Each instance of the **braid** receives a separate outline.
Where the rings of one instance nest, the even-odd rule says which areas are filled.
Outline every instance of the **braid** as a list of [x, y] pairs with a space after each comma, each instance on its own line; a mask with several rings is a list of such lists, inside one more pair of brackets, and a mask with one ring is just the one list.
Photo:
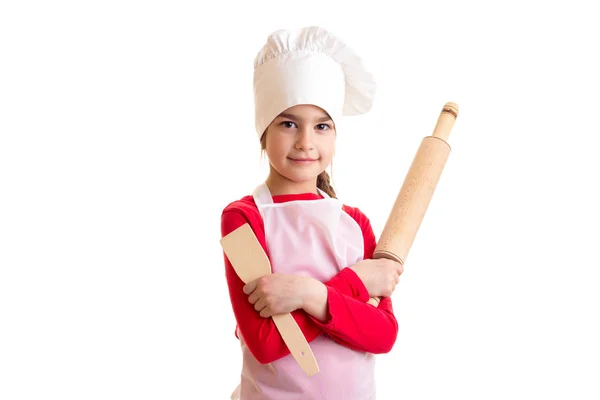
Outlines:
[[322, 190], [326, 193], [331, 197], [333, 198], [337, 198], [336, 193], [334, 189], [331, 185], [330, 182], [330, 178], [329, 174], [325, 171], [324, 171], [318, 175], [317, 180], [317, 187]]

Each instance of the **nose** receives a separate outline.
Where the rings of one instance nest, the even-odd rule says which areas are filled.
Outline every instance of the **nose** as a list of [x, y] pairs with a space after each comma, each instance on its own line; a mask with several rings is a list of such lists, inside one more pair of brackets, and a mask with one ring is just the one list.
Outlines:
[[299, 150], [311, 150], [314, 148], [313, 139], [313, 134], [314, 134], [313, 130], [306, 126], [296, 132], [298, 133], [296, 144], [295, 148]]

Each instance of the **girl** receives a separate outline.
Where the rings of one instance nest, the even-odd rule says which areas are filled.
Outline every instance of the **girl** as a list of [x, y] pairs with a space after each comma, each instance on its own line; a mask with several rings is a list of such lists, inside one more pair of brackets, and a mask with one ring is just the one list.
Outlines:
[[[403, 271], [401, 264], [385, 259], [371, 260], [377, 242], [368, 219], [358, 208], [347, 206], [337, 199], [326, 171], [334, 155], [337, 123], [342, 116], [365, 113], [371, 108], [375, 85], [359, 57], [336, 37], [318, 26], [295, 30], [281, 30], [271, 34], [255, 60], [254, 83], [256, 130], [262, 150], [266, 152], [270, 165], [270, 172], [265, 182], [257, 186], [253, 193], [229, 204], [222, 212], [221, 231], [222, 237], [248, 222], [270, 260], [273, 273], [246, 284], [238, 277], [225, 255], [225, 269], [232, 307], [237, 323], [236, 335], [241, 343], [243, 362], [240, 384], [232, 396], [241, 400], [264, 399], [319, 399], [360, 400], [375, 399], [374, 355], [389, 352], [395, 343], [398, 329], [390, 297]], [[270, 316], [282, 313], [292, 313], [310, 345], [319, 366], [319, 373], [310, 378], [301, 370], [287, 348]], [[383, 297], [376, 307], [367, 303], [370, 297]]]

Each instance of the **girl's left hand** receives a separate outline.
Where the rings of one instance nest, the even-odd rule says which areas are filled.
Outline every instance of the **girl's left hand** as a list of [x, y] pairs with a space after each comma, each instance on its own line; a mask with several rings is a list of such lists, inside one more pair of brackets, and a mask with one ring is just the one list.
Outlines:
[[244, 286], [244, 293], [249, 295], [249, 301], [260, 314], [261, 317], [266, 318], [274, 315], [288, 313], [303, 307], [304, 293], [303, 277], [278, 273], [269, 274], [250, 282]]

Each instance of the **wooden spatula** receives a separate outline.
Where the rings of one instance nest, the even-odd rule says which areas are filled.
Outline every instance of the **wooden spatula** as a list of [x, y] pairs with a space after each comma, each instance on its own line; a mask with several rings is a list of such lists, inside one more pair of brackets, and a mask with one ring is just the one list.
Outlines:
[[[272, 272], [270, 262], [268, 258], [249, 225], [246, 223], [219, 240], [222, 247], [237, 274], [244, 283], [257, 279]], [[271, 316], [273, 321], [292, 355], [305, 373], [309, 376], [316, 374], [319, 370], [315, 357], [303, 333], [290, 313]]]

